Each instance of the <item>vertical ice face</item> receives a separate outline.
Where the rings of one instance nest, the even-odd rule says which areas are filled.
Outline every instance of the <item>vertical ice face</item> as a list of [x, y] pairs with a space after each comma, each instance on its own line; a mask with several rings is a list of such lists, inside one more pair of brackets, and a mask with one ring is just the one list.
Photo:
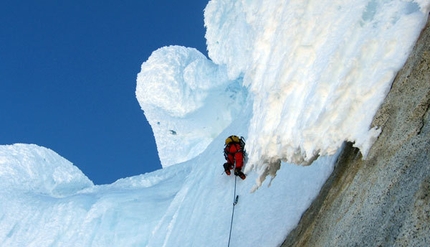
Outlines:
[[215, 63], [225, 66], [230, 80], [241, 75], [253, 101], [253, 117], [250, 121], [247, 144], [250, 157], [249, 162], [263, 172], [267, 167], [275, 169], [281, 160], [298, 164], [307, 164], [317, 156], [334, 154], [344, 141], [351, 141], [360, 149], [364, 157], [381, 131], [376, 127], [371, 129], [370, 124], [375, 113], [388, 91], [397, 72], [403, 65], [428, 16], [429, 1], [367, 1], [361, 0], [347, 1], [273, 1], [269, 3], [260, 1], [222, 1], [214, 0], [209, 2], [205, 10], [206, 34], [209, 56]]
[[142, 66], [141, 71], [138, 75], [137, 81], [136, 96], [154, 133], [161, 162], [164, 167], [186, 161], [197, 156], [231, 123], [244, 104], [246, 96], [246, 90], [240, 85], [240, 80], [228, 80], [224, 67], [216, 65], [195, 49], [178, 46], [162, 47], [154, 52]]

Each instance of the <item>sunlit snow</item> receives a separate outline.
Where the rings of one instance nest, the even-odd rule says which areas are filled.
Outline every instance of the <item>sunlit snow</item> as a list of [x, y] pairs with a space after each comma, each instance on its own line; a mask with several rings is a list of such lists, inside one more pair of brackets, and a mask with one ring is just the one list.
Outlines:
[[[223, 173], [223, 142], [228, 135], [234, 134], [246, 137], [249, 160], [245, 168], [247, 180], [236, 180], [239, 200], [235, 208], [230, 246], [278, 246], [298, 222], [331, 172], [341, 146], [346, 141], [354, 142], [365, 156], [380, 130], [370, 126], [373, 116], [386, 95], [397, 72], [403, 65], [428, 16], [430, 1], [378, 1], [372, 0], [322, 1], [257, 1], [209, 1], [204, 13], [209, 59], [193, 48], [171, 46], [158, 49], [142, 64], [141, 72], [137, 76], [136, 96], [153, 130], [163, 169], [150, 173], [122, 179], [107, 185], [95, 185], [75, 166], [52, 150], [35, 145], [19, 144], [0, 146], [0, 246], [228, 246], [234, 195], [235, 178]], [[272, 179], [265, 182], [266, 175], [271, 175]], [[309, 166], [310, 160], [319, 157]]]

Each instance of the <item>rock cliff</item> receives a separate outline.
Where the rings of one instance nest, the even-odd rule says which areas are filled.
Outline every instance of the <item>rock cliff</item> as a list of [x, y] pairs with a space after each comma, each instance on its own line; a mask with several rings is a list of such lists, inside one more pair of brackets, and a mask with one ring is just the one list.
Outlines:
[[373, 126], [380, 126], [382, 132], [370, 151], [367, 159], [363, 160], [358, 150], [350, 143], [346, 143], [338, 160], [334, 171], [311, 206], [304, 214], [298, 226], [288, 236], [282, 246], [430, 246], [430, 127], [429, 123], [430, 85], [430, 25], [428, 21], [406, 63], [397, 75], [390, 91], [373, 120]]

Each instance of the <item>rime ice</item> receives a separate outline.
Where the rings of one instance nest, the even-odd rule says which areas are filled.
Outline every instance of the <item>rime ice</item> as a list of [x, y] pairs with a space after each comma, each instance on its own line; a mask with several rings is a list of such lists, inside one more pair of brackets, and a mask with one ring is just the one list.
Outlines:
[[[365, 156], [380, 130], [370, 126], [371, 120], [388, 91], [394, 77], [404, 63], [428, 16], [430, 2], [425, 0], [413, 1], [327, 1], [228, 1], [209, 1], [204, 13], [209, 59], [193, 48], [171, 46], [158, 49], [144, 62], [137, 78], [136, 96], [153, 130], [163, 169], [150, 173], [121, 179], [110, 185], [95, 185], [75, 166], [51, 150], [35, 145], [20, 144], [0, 146], [0, 244], [8, 246], [227, 246], [233, 195], [234, 178], [222, 173], [224, 139], [231, 134], [242, 135], [247, 139], [247, 149], [250, 156], [245, 171], [249, 177], [243, 181], [238, 181], [237, 190], [240, 200], [236, 206], [231, 246], [278, 246], [297, 223], [331, 173], [340, 147], [346, 141], [354, 142]], [[297, 166], [316, 158], [310, 166]], [[265, 181], [267, 175], [273, 176], [269, 183]]]

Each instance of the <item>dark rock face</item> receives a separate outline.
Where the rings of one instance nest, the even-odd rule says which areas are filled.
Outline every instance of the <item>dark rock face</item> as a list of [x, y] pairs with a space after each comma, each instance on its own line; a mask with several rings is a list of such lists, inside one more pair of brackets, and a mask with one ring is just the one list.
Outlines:
[[349, 143], [345, 144], [334, 171], [322, 189], [319, 196], [303, 216], [297, 228], [289, 234], [282, 246], [430, 246], [430, 126], [429, 122], [430, 88], [430, 21], [427, 24], [402, 70], [398, 74], [387, 97], [374, 118], [373, 125], [382, 127], [382, 132], [370, 151], [367, 159], [363, 160], [358, 150]]

